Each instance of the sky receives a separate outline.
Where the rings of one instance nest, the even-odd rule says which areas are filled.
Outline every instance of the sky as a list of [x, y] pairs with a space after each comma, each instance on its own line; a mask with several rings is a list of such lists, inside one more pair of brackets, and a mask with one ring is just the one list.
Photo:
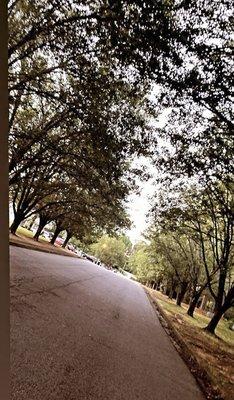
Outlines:
[[[128, 199], [128, 213], [130, 218], [132, 222], [132, 228], [126, 231], [127, 236], [128, 236], [133, 244], [137, 243], [139, 241], [144, 240], [143, 236], [143, 232], [146, 230], [149, 223], [147, 220], [147, 214], [151, 207], [153, 202], [152, 197], [156, 191], [155, 182], [156, 177], [158, 174], [157, 170], [154, 167], [149, 159], [143, 157], [139, 160], [136, 160], [136, 164], [140, 163], [147, 167], [147, 171], [152, 175], [152, 178], [147, 181], [142, 182], [138, 182], [140, 189], [140, 194], [131, 194]], [[165, 124], [170, 113], [170, 109], [167, 109], [160, 115], [154, 125], [156, 129], [155, 130], [157, 133], [157, 128], [162, 128]], [[150, 97], [152, 101], [154, 98], [154, 93], [156, 93], [159, 87], [155, 85], [154, 89]], [[160, 144], [160, 140], [161, 139], [157, 138], [158, 144]]]
[[150, 208], [150, 201], [149, 196], [153, 196], [155, 191], [155, 187], [152, 179], [148, 181], [141, 183], [141, 195], [133, 194], [129, 196], [129, 201], [128, 212], [131, 220], [133, 224], [132, 228], [126, 232], [127, 235], [130, 239], [133, 244], [137, 243], [138, 241], [143, 240], [142, 234], [146, 229], [148, 225], [146, 215]]

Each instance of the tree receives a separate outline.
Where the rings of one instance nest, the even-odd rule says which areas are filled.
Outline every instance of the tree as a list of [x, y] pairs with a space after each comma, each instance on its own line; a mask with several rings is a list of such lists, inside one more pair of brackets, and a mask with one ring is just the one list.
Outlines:
[[136, 277], [138, 281], [142, 283], [153, 287], [154, 288], [159, 287], [163, 277], [162, 270], [162, 265], [158, 257], [155, 257], [155, 254], [151, 250], [150, 246], [145, 242], [143, 241], [135, 244], [129, 257], [129, 261], [128, 263], [130, 272], [132, 272]]
[[127, 247], [121, 237], [111, 237], [107, 235], [103, 235], [99, 241], [95, 243], [90, 246], [91, 252], [105, 264], [110, 267], [119, 267], [124, 268], [126, 261], [126, 255]]
[[[206, 1], [202, 3], [178, 1], [167, 2], [161, 1], [153, 3], [149, 1], [140, 4], [136, 2], [128, 2], [116, 3], [112, 6], [113, 10], [119, 17], [119, 24], [110, 21], [111, 31], [111, 44], [115, 46], [115, 52], [125, 65], [131, 63], [142, 75], [154, 78], [157, 84], [161, 86], [162, 94], [157, 97], [167, 106], [177, 106], [181, 109], [188, 103], [207, 109], [229, 128], [234, 129], [231, 120], [230, 74], [232, 62], [231, 57], [231, 26], [230, 1], [219, 0], [212, 2]], [[125, 49], [121, 48], [125, 41]]]
[[166, 274], [169, 278], [171, 287], [170, 289], [171, 293], [170, 297], [172, 296], [172, 292], [178, 287], [177, 301], [177, 305], [181, 305], [189, 284], [189, 269], [190, 265], [188, 264], [187, 260], [184, 256], [183, 239], [177, 236], [176, 238], [169, 234], [161, 234], [159, 235], [156, 231], [152, 232], [151, 229], [151, 250], [153, 246], [155, 253], [161, 255], [161, 261], [164, 266], [165, 270], [173, 271], [173, 273]]
[[157, 158], [154, 159], [155, 163], [164, 175], [162, 179], [170, 181], [186, 176], [191, 177], [196, 176], [197, 179], [202, 179], [211, 180], [212, 177], [222, 181], [225, 177], [232, 180], [233, 172], [233, 150], [232, 132], [226, 126], [224, 122], [220, 122], [218, 119], [211, 116], [205, 116], [204, 110], [191, 104], [180, 110], [176, 109], [172, 110], [168, 119], [165, 127], [161, 129], [160, 136], [166, 145], [157, 152]]
[[[20, 222], [33, 213], [43, 211], [43, 217], [39, 228], [41, 232], [46, 222], [45, 214], [51, 202], [47, 199], [53, 197], [54, 189], [49, 193], [53, 185], [48, 183], [46, 192], [42, 190], [44, 177], [50, 173], [49, 180], [56, 181], [59, 189], [60, 181], [70, 192], [69, 185], [75, 185], [92, 197], [95, 192], [101, 193], [105, 200], [118, 204], [126, 198], [130, 190], [134, 188], [134, 179], [140, 172], [129, 168], [132, 155], [147, 152], [148, 135], [150, 131], [143, 110], [148, 109], [148, 104], [142, 98], [142, 94], [136, 92], [132, 93], [132, 86], [128, 84], [121, 78], [116, 78], [113, 83], [113, 73], [105, 70], [98, 65], [91, 64], [89, 60], [82, 60], [82, 68], [78, 71], [82, 76], [73, 76], [70, 70], [66, 72], [67, 79], [65, 83], [55, 79], [49, 75], [43, 87], [45, 94], [32, 92], [32, 81], [30, 81], [30, 89], [20, 96], [17, 108], [12, 110], [14, 117], [12, 121], [10, 139], [10, 179], [12, 196], [17, 216], [11, 230], [15, 232]], [[48, 95], [57, 92], [64, 95], [57, 98], [52, 98]], [[35, 89], [39, 90], [38, 84], [37, 73], [33, 84]], [[29, 199], [20, 200], [26, 193]], [[47, 202], [41, 208], [38, 203]], [[64, 204], [66, 200], [60, 199], [60, 203]], [[36, 185], [32, 181], [33, 174]], [[36, 237], [40, 234], [38, 230]], [[39, 63], [42, 61], [39, 56]]]
[[[58, 182], [54, 173], [55, 169], [54, 163], [57, 162], [52, 157], [48, 157], [48, 161], [50, 162], [50, 168], [46, 162], [46, 164], [40, 163], [29, 169], [18, 183], [11, 188], [10, 195], [11, 196], [14, 214], [14, 219], [10, 228], [11, 233], [15, 234], [17, 229], [21, 222], [37, 212], [41, 211], [46, 207], [42, 203], [43, 199], [52, 195], [60, 189], [61, 190], [62, 182]], [[52, 205], [54, 202], [52, 199], [51, 201]]]
[[[225, 183], [213, 182], [213, 186], [208, 182], [206, 186], [202, 187], [198, 185], [184, 188], [179, 187], [176, 193], [175, 185], [169, 198], [161, 196], [161, 209], [158, 204], [155, 208], [155, 218], [160, 226], [164, 225], [164, 229], [185, 229], [191, 233], [199, 245], [202, 262], [206, 279], [204, 283], [209, 289], [215, 301], [214, 317], [211, 321], [207, 328], [213, 334], [218, 321], [222, 315], [222, 310], [226, 310], [233, 305], [232, 290], [232, 282], [227, 286], [227, 277], [232, 268], [233, 215], [232, 205], [233, 201], [232, 183]], [[217, 285], [213, 279], [217, 280]]]
[[180, 306], [187, 292], [190, 294], [190, 304], [187, 313], [193, 317], [194, 310], [201, 295], [204, 290], [208, 285], [201, 257], [200, 247], [193, 233], [187, 229], [175, 229], [175, 226], [170, 230], [164, 225], [169, 223], [169, 221], [164, 221], [165, 223], [162, 227], [152, 225], [147, 234], [147, 237], [150, 243], [151, 252], [158, 256], [161, 255], [161, 264], [164, 265], [164, 277], [167, 276], [167, 283], [169, 280], [169, 297], [172, 298], [174, 292], [177, 291], [177, 298], [176, 303]]
[[[17, 214], [12, 229], [14, 232], [21, 221], [31, 214], [49, 207], [53, 193], [57, 191], [61, 194], [59, 202], [65, 204], [64, 192], [66, 190], [72, 193], [70, 197], [74, 195], [72, 188], [75, 184], [80, 195], [81, 190], [85, 195], [85, 201], [88, 202], [88, 198], [98, 197], [100, 202], [100, 196], [105, 203], [112, 202], [116, 208], [120, 201], [125, 199], [130, 191], [134, 186], [134, 177], [139, 171], [131, 171], [128, 161], [125, 161], [127, 143], [125, 140], [125, 151], [122, 150], [123, 144], [119, 139], [117, 143], [114, 137], [109, 137], [109, 148], [104, 141], [97, 142], [96, 131], [92, 128], [84, 131], [80, 137], [70, 136], [65, 133], [61, 136], [61, 130], [49, 137], [49, 142], [45, 141], [39, 144], [35, 150], [30, 150], [32, 157], [28, 159], [28, 165], [23, 163], [23, 170], [20, 170], [20, 165], [17, 166], [16, 173], [21, 178], [19, 182], [14, 184], [11, 190], [15, 209]], [[43, 223], [45, 227], [46, 222], [44, 209]], [[56, 206], [57, 200], [53, 200], [52, 205]], [[46, 200], [46, 204], [40, 206], [43, 201]], [[46, 178], [48, 182], [44, 191]], [[24, 196], [24, 201], [20, 198]], [[44, 228], [41, 224], [40, 229]], [[94, 204], [93, 207], [99, 207]]]

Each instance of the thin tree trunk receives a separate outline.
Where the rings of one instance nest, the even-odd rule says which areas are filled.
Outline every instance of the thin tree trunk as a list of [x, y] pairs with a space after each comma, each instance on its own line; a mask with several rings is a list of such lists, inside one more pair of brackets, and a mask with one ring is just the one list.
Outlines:
[[173, 294], [174, 292], [173, 288], [171, 288], [169, 293], [168, 298], [171, 299], [173, 298]]
[[224, 292], [226, 277], [227, 273], [228, 272], [224, 269], [220, 271], [219, 281], [217, 297], [215, 300], [215, 302], [214, 313], [218, 313], [221, 307], [222, 307], [223, 301]]
[[208, 298], [206, 294], [205, 294], [202, 299], [201, 306], [200, 304], [200, 309], [205, 310], [208, 300]]
[[178, 306], [181, 306], [182, 301], [184, 297], [183, 293], [181, 291], [177, 294], [176, 303]]
[[62, 245], [63, 248], [65, 248], [72, 236], [72, 234], [67, 232], [67, 236]]
[[194, 294], [194, 295], [191, 300], [189, 307], [187, 311], [187, 314], [192, 317], [193, 317], [194, 312], [201, 294], [199, 291], [198, 293]]
[[175, 291], [177, 283], [174, 283], [172, 282], [170, 290], [169, 295], [168, 294], [169, 299], [173, 299], [173, 295]]
[[52, 244], [54, 244], [58, 236], [62, 230], [60, 227], [56, 227], [54, 234], [50, 242]]
[[202, 294], [202, 293], [208, 285], [208, 282], [204, 283], [206, 284], [203, 284], [198, 291], [194, 290], [193, 293], [189, 307], [187, 311], [187, 314], [192, 317], [198, 302]]
[[182, 282], [180, 291], [179, 292], [177, 296], [176, 303], [179, 306], [181, 306], [181, 304], [184, 298], [185, 294], [187, 290], [188, 284], [187, 282]]
[[28, 228], [30, 230], [31, 230], [36, 220], [37, 216], [36, 214], [32, 219], [32, 220]]
[[45, 219], [40, 217], [39, 225], [35, 234], [33, 238], [34, 240], [38, 241], [40, 235], [46, 225], [47, 225], [48, 221], [47, 218], [45, 221]]
[[167, 287], [165, 286], [163, 286], [162, 291], [163, 294], [166, 295]]

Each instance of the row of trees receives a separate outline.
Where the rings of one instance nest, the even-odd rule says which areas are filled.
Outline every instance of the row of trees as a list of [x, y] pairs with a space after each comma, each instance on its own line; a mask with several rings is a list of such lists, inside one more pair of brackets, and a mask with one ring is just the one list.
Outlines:
[[[107, 187], [106, 192], [93, 189], [88, 189], [77, 187], [73, 181], [63, 182], [59, 180], [56, 182], [41, 182], [37, 174], [34, 175], [35, 181], [31, 180], [30, 182], [24, 181], [12, 189], [12, 203], [14, 214], [14, 219], [10, 228], [11, 232], [14, 234], [21, 223], [34, 215], [38, 216], [39, 222], [34, 238], [38, 240], [43, 230], [49, 223], [54, 222], [55, 228], [54, 235], [51, 242], [54, 243], [57, 237], [62, 231], [66, 231], [67, 235], [66, 244], [73, 235], [81, 240], [86, 237], [99, 234], [104, 230], [109, 232], [124, 227], [129, 226], [130, 222], [124, 209], [124, 199], [126, 194], [122, 189], [128, 190], [128, 186], [112, 185], [111, 190]], [[48, 191], [43, 190], [48, 188]]]
[[[11, 229], [13, 234], [21, 222], [33, 213], [40, 214], [41, 227], [46, 220], [54, 220], [60, 229], [65, 228], [76, 234], [79, 227], [98, 225], [107, 229], [106, 215], [112, 216], [111, 225], [126, 225], [123, 202], [134, 185], [134, 177], [137, 171], [130, 171], [131, 157], [153, 153], [156, 163], [167, 170], [183, 168], [190, 174], [203, 168], [206, 173], [210, 173], [212, 160], [219, 161], [221, 169], [230, 169], [230, 153], [219, 150], [223, 144], [230, 144], [230, 132], [233, 126], [230, 115], [231, 31], [231, 20], [229, 1], [207, 1], [202, 5], [196, 2], [148, 1], [95, 2], [91, 1], [52, 0], [47, 3], [36, 0], [32, 3], [27, 0], [10, 0], [8, 4], [9, 24], [9, 93], [10, 115], [9, 127], [10, 179], [10, 190], [15, 216]], [[167, 107], [173, 107], [167, 127], [159, 134], [176, 146], [176, 154], [166, 158], [154, 149], [155, 139], [151, 137], [152, 125], [148, 122]], [[154, 106], [150, 101], [148, 95], [153, 82], [157, 84], [157, 90], [154, 94]], [[220, 168], [212, 167], [212, 173], [220, 174]]]
[[170, 298], [177, 293], [177, 305], [181, 305], [184, 298], [189, 299], [188, 313], [191, 317], [205, 289], [209, 291], [214, 303], [214, 314], [206, 329], [213, 334], [220, 319], [227, 310], [234, 305], [233, 233], [233, 183], [228, 182], [217, 184], [202, 186], [195, 184], [186, 187], [185, 183], [162, 190], [159, 194], [153, 210], [153, 222], [146, 235], [149, 243], [139, 247], [130, 262], [133, 270], [142, 282], [150, 282], [155, 288], [159, 288], [160, 284], [164, 286]]
[[14, 220], [10, 228], [11, 232], [15, 234], [20, 224], [33, 215], [39, 216], [39, 226], [34, 239], [38, 239], [45, 226], [52, 221], [56, 224], [52, 244], [61, 231], [67, 231], [67, 241], [74, 235], [79, 239], [101, 232], [111, 232], [130, 225], [125, 210], [125, 201], [130, 191], [135, 188], [135, 178], [140, 171], [130, 169], [132, 156], [150, 153], [147, 149], [151, 130], [148, 124], [149, 114], [154, 114], [151, 105], [145, 94], [148, 83], [118, 71], [115, 57], [111, 58], [101, 39], [103, 35], [100, 18], [105, 22], [105, 7], [80, 1], [52, 1], [48, 3], [20, 1], [9, 1], [9, 102], [10, 106], [9, 139], [10, 200], [14, 210]]

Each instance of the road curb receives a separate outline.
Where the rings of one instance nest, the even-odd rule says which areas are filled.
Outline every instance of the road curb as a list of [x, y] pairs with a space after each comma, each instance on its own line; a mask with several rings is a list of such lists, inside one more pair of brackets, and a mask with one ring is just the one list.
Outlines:
[[45, 253], [53, 254], [58, 255], [70, 257], [77, 258], [81, 259], [82, 258], [77, 255], [62, 253], [57, 252], [52, 249], [51, 250], [47, 249], [36, 248], [30, 245], [22, 243], [19, 243], [9, 240], [9, 245], [16, 246], [14, 247], [19, 247], [31, 250], [38, 251]]
[[187, 345], [182, 337], [173, 325], [168, 317], [162, 308], [159, 304], [151, 295], [147, 288], [143, 286], [143, 288], [151, 304], [157, 315], [162, 326], [166, 332], [169, 336], [174, 346], [186, 364], [196, 380], [204, 395], [207, 400], [224, 400], [224, 399], [219, 390], [215, 388], [212, 379], [205, 369], [201, 367], [196, 358], [194, 353]]

